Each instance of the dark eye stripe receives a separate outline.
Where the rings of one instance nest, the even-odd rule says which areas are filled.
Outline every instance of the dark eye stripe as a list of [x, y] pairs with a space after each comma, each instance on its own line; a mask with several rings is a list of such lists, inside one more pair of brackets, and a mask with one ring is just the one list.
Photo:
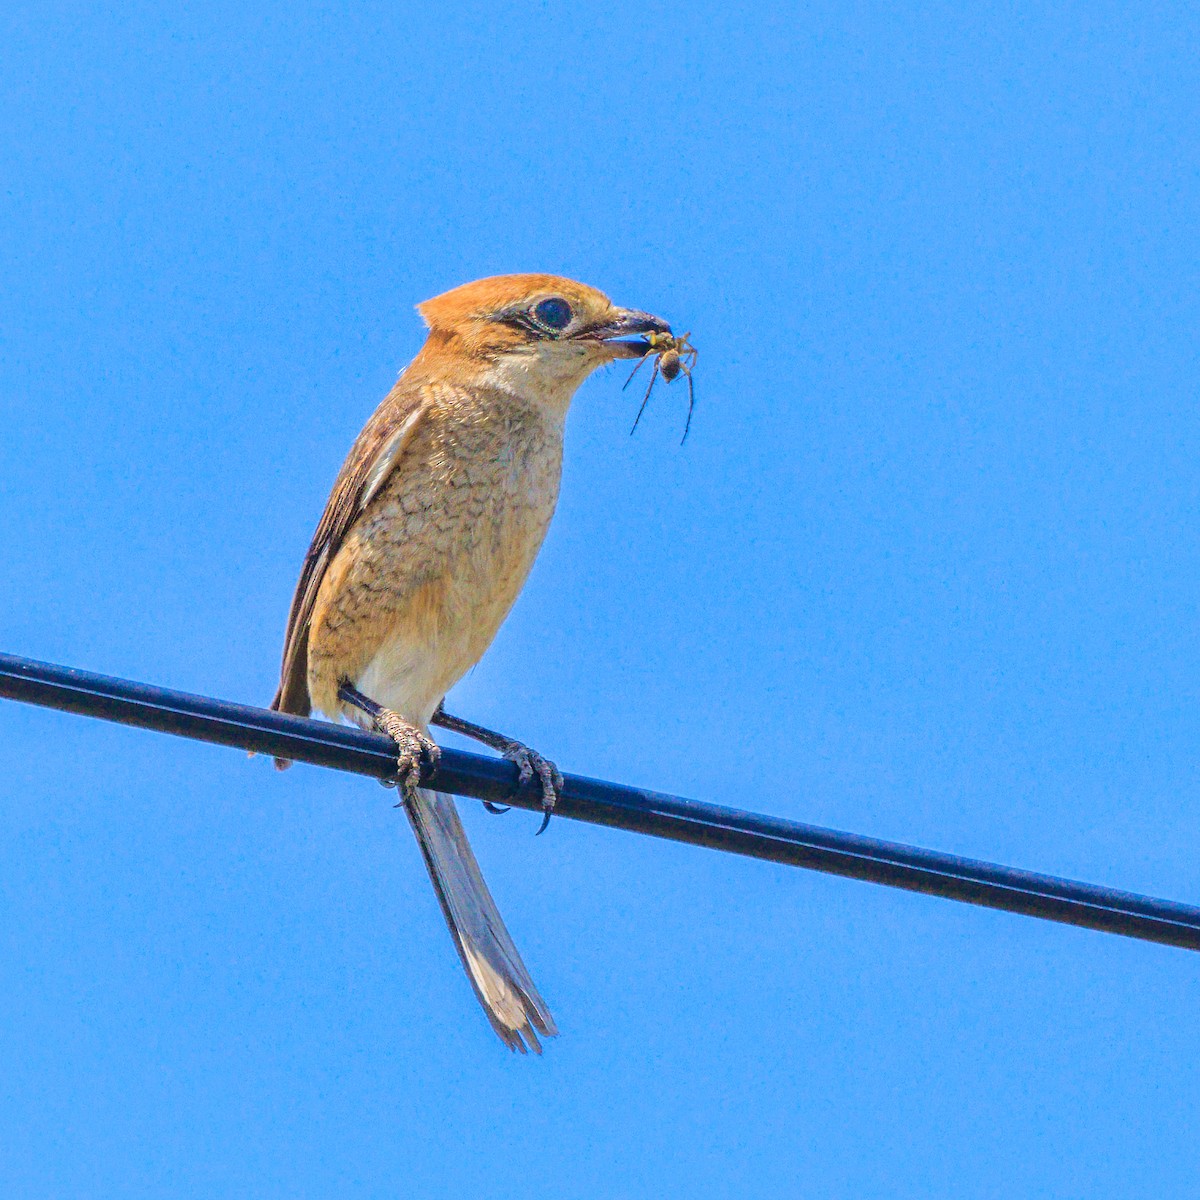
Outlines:
[[532, 311], [533, 318], [538, 325], [547, 330], [557, 332], [563, 330], [572, 320], [573, 312], [569, 303], [561, 297], [552, 297], [538, 303]]

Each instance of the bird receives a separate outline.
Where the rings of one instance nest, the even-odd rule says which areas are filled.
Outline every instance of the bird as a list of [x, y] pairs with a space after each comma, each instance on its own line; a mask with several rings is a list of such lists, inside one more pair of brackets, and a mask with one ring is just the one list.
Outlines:
[[484, 654], [516, 600], [545, 538], [559, 493], [565, 419], [574, 393], [594, 370], [613, 361], [643, 357], [652, 348], [645, 335], [671, 335], [667, 321], [638, 310], [618, 307], [593, 287], [551, 274], [511, 274], [468, 282], [416, 306], [429, 330], [424, 345], [360, 432], [341, 468], [304, 560], [289, 612], [275, 711], [308, 716], [314, 711], [387, 734], [396, 744], [396, 778], [400, 796], [463, 966], [491, 1026], [510, 1050], [542, 1053], [541, 1038], [556, 1036], [557, 1026], [510, 936], [480, 871], [452, 797], [421, 785], [422, 769], [435, 770], [439, 752], [429, 733], [434, 724], [472, 737], [517, 763], [521, 783], [538, 776], [546, 824], [563, 783], [558, 767], [523, 743], [445, 712], [445, 694]]

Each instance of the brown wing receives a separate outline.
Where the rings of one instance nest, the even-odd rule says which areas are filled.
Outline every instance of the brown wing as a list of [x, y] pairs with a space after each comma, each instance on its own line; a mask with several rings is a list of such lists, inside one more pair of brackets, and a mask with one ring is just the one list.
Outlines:
[[326, 570], [356, 518], [363, 511], [395, 467], [429, 403], [423, 388], [405, 385], [404, 379], [399, 381], [363, 428], [345, 460], [305, 557], [289, 613], [279, 687], [271, 707], [278, 711], [306, 716], [312, 711], [307, 682], [308, 635], [313, 608]]

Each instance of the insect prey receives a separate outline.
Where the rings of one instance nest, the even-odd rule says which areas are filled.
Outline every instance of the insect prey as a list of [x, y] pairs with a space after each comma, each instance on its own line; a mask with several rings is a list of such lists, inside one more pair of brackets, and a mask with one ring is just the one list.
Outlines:
[[694, 405], [694, 390], [692, 371], [699, 352], [690, 344], [690, 331], [678, 338], [673, 335], [651, 332], [646, 337], [647, 349], [630, 374], [623, 388], [627, 388], [648, 358], [654, 357], [655, 361], [648, 385], [631, 430], [632, 434], [640, 420], [659, 375], [670, 385], [681, 373], [686, 377], [688, 384], [688, 413], [681, 445], [686, 439], [690, 427]]

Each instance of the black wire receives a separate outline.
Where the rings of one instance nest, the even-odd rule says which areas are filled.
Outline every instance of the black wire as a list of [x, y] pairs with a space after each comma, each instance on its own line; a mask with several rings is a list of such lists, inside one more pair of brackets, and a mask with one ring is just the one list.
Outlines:
[[[590, 779], [568, 775], [555, 812], [561, 816], [624, 829], [1163, 944], [1200, 951], [1200, 908], [1120, 891]], [[383, 779], [395, 774], [394, 750], [387, 738], [350, 728], [0, 654], [0, 696], [44, 706]], [[516, 792], [517, 768], [508, 761], [444, 749], [433, 783], [444, 791], [542, 812], [542, 794], [537, 781]]]

